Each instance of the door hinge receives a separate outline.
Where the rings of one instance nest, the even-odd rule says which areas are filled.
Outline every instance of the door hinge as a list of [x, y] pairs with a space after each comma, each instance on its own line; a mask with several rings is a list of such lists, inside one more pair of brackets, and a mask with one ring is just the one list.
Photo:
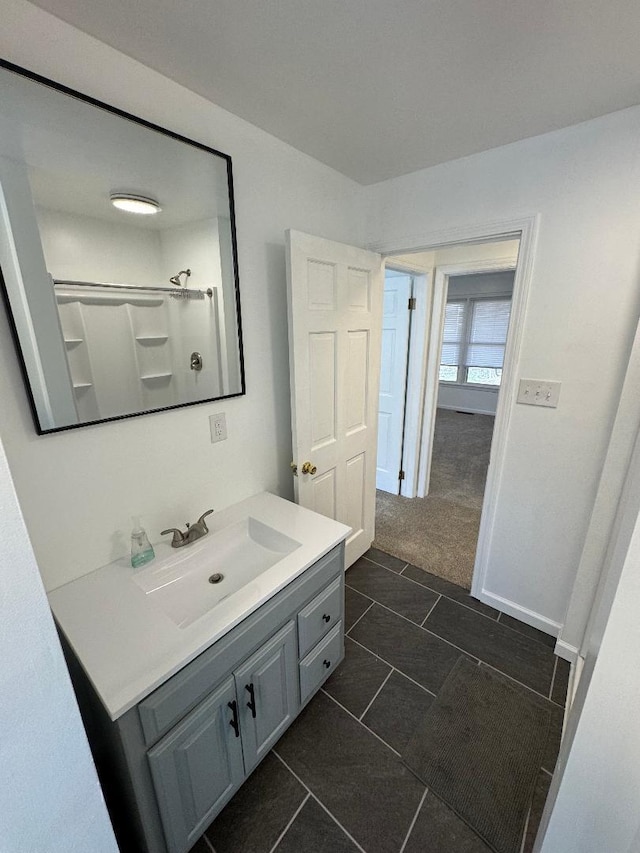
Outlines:
[[409, 297], [408, 302], [408, 310], [415, 310], [416, 308], [416, 298], [414, 297]]
[[398, 479], [401, 481], [405, 479], [405, 472], [402, 470], [400, 470]]

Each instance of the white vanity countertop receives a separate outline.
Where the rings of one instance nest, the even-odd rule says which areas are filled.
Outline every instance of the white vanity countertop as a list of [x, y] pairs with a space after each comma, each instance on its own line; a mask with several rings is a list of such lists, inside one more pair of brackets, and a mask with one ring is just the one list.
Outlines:
[[268, 493], [261, 493], [214, 514], [207, 519], [209, 530], [214, 533], [250, 515], [301, 543], [299, 547], [257, 577], [246, 588], [232, 594], [212, 610], [187, 627], [180, 627], [151, 602], [133, 578], [135, 574], [176, 552], [165, 541], [155, 546], [156, 560], [141, 569], [132, 569], [127, 556], [51, 591], [48, 596], [55, 617], [112, 719], [119, 717], [220, 638], [348, 536], [351, 530], [347, 526]]

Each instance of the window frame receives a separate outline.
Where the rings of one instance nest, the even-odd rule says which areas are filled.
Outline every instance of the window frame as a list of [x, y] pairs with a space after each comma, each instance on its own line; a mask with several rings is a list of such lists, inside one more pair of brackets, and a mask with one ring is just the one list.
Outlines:
[[[473, 313], [473, 304], [484, 301], [506, 301], [510, 302], [509, 317], [510, 326], [513, 300], [513, 292], [501, 292], [492, 294], [486, 294], [475, 296], [456, 296], [446, 299], [444, 308], [450, 303], [464, 303], [463, 316], [463, 330], [459, 345], [459, 364], [457, 365], [458, 379], [455, 381], [438, 378], [438, 383], [448, 387], [472, 388], [479, 390], [499, 390], [502, 383], [495, 385], [465, 381], [470, 367], [466, 363], [471, 334]], [[509, 330], [504, 345], [503, 366], [504, 371], [504, 356], [506, 352]], [[440, 360], [438, 371], [443, 366], [452, 366], [444, 365]], [[465, 377], [464, 381], [460, 381], [461, 371]], [[442, 358], [442, 344], [440, 350], [440, 358]]]

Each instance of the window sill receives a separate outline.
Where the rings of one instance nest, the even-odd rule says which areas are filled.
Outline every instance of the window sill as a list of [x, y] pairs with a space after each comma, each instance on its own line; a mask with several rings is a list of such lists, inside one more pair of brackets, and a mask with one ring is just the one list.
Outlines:
[[444, 381], [439, 381], [439, 388], [449, 388], [463, 390], [476, 390], [495, 393], [499, 392], [500, 386], [481, 385], [468, 383], [456, 383]]

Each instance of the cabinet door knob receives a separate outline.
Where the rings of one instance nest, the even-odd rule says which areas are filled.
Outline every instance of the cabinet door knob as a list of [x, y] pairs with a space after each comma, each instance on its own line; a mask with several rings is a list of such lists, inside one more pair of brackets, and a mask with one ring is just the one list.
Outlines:
[[331, 661], [326, 659], [323, 662], [324, 667], [328, 669], [331, 665]]
[[240, 735], [237, 712], [237, 704], [235, 700], [228, 702], [228, 706], [232, 712], [232, 719], [228, 722], [234, 730], [236, 739]]
[[323, 614], [322, 619], [323, 619], [325, 623], [329, 623], [331, 619], [331, 616], [327, 614]]
[[251, 711], [253, 720], [256, 718], [256, 712], [255, 695], [253, 682], [249, 684], [244, 687], [249, 693], [251, 701], [247, 702], [247, 706]]

